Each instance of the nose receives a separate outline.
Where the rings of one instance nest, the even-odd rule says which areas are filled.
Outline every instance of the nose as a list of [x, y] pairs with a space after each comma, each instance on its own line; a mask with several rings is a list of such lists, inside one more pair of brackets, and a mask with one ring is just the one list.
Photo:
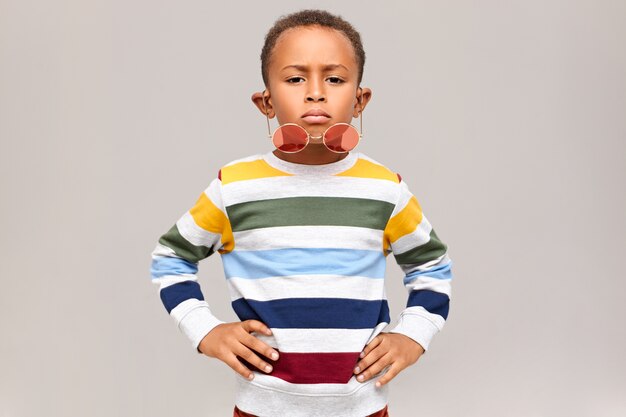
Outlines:
[[308, 102], [325, 101], [325, 94], [322, 87], [323, 82], [317, 81], [311, 81], [309, 90], [307, 91], [306, 100]]
[[307, 94], [307, 98], [306, 99], [308, 102], [325, 101], [325, 96], [322, 94], [310, 93], [312, 94]]

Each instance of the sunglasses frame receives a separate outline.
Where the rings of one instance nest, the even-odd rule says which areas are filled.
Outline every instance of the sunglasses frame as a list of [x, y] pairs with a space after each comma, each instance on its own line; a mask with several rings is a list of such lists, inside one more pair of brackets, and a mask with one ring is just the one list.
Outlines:
[[[265, 112], [268, 130], [268, 138], [273, 142], [273, 138], [277, 131], [283, 127], [292, 125], [300, 128], [307, 134], [307, 138], [306, 142], [302, 148], [296, 151], [286, 151], [279, 149], [281, 152], [288, 153], [297, 153], [303, 150], [310, 142], [311, 137], [319, 140], [320, 136], [311, 136], [309, 132], [303, 127], [295, 123], [286, 123], [277, 127], [272, 134], [268, 114], [265, 104], [265, 96], [262, 92], [263, 101], [263, 105]], [[355, 147], [347, 151], [336, 151], [330, 148], [326, 143], [326, 138], [325, 136], [329, 129], [341, 125], [346, 125], [352, 128], [356, 131], [356, 128], [352, 125], [348, 123], [340, 122], [332, 125], [327, 128], [321, 136], [321, 137], [326, 148], [332, 152], [340, 154], [346, 153], [356, 148], [363, 137], [362, 118], [362, 109], [359, 109], [360, 131], [357, 131], [359, 138]], [[359, 104], [361, 104], [361, 97], [359, 97]]]

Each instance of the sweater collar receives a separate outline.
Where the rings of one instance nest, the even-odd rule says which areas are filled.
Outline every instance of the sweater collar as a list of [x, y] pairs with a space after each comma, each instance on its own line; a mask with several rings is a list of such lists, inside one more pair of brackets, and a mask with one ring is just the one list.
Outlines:
[[309, 174], [316, 175], [332, 175], [337, 174], [346, 170], [353, 166], [358, 161], [358, 152], [350, 151], [346, 157], [338, 161], [325, 164], [313, 165], [303, 164], [286, 161], [277, 157], [272, 150], [263, 154], [263, 159], [271, 166], [287, 173], [305, 175]]

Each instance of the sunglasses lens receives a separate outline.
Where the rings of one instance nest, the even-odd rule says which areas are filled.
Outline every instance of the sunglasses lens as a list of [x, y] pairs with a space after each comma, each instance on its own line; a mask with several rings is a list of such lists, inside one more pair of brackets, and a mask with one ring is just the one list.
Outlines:
[[291, 153], [300, 151], [306, 146], [308, 139], [308, 133], [301, 127], [294, 124], [286, 124], [279, 127], [274, 133], [272, 139], [274, 146], [281, 151]]
[[340, 123], [330, 127], [326, 132], [324, 136], [324, 142], [327, 147], [334, 152], [345, 153], [355, 148], [359, 141], [360, 137], [359, 133], [351, 124]]

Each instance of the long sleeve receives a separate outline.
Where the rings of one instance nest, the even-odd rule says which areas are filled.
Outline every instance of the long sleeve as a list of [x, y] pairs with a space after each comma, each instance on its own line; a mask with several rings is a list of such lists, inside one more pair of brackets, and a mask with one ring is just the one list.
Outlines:
[[408, 292], [408, 300], [405, 309], [400, 313], [397, 325], [388, 331], [406, 335], [418, 343], [426, 350], [435, 334], [442, 330], [448, 315], [451, 293], [452, 263], [447, 253], [447, 245], [442, 242], [425, 216], [417, 199], [410, 191], [405, 182], [401, 180], [399, 198], [384, 231], [384, 248], [387, 254], [392, 252], [398, 264], [404, 272], [404, 284]]
[[232, 230], [224, 208], [221, 196], [221, 182], [219, 174], [201, 194], [193, 207], [183, 214], [169, 230], [160, 237], [152, 255], [151, 272], [152, 282], [159, 285], [159, 294], [164, 306], [179, 328], [189, 339], [199, 354], [198, 346], [203, 337], [215, 327], [223, 322], [212, 314], [208, 304], [204, 299], [197, 277], [198, 263], [217, 251], [223, 253], [232, 250], [233, 244]]

